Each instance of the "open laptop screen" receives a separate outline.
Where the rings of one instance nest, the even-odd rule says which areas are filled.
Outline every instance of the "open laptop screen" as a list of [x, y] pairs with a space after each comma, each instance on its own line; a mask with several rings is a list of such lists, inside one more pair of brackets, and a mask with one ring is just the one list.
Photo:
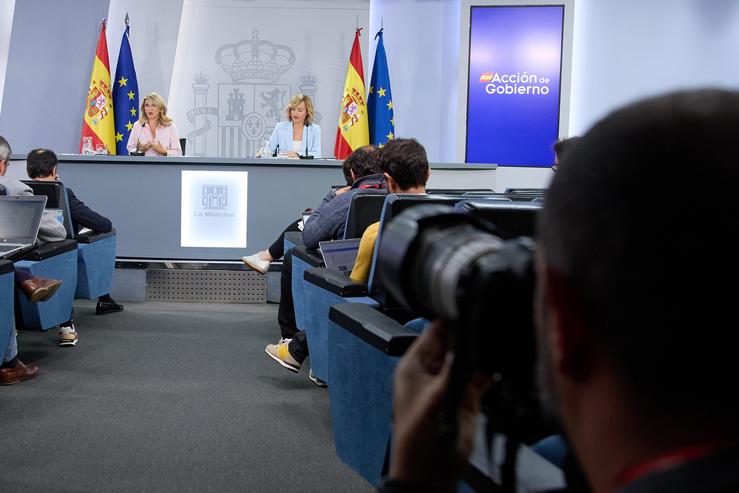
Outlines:
[[46, 201], [46, 197], [42, 196], [11, 196], [7, 197], [0, 197], [0, 242], [15, 243], [33, 243], [36, 239], [36, 237]]

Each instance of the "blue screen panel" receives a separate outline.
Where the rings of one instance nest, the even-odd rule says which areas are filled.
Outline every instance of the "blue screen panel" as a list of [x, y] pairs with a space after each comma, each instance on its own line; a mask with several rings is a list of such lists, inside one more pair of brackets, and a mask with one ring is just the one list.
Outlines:
[[508, 166], [548, 167], [554, 163], [553, 143], [558, 139], [564, 5], [549, 6], [497, 6], [471, 7], [471, 14], [467, 114], [466, 163], [491, 163]]

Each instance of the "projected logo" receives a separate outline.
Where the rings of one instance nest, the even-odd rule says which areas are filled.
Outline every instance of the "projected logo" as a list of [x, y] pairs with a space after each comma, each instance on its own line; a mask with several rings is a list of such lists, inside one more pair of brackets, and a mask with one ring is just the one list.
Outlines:
[[526, 72], [508, 73], [500, 74], [497, 72], [483, 72], [479, 79], [479, 83], [485, 83], [485, 93], [492, 95], [548, 95], [550, 92], [550, 79], [546, 77], [541, 77], [535, 74], [529, 74]]
[[228, 187], [224, 185], [209, 185], [202, 185], [202, 205], [203, 209], [216, 210], [222, 210], [227, 208], [228, 204]]
[[245, 248], [247, 234], [247, 207], [248, 173], [244, 171], [200, 171], [182, 170], [181, 191], [181, 247], [231, 248]]

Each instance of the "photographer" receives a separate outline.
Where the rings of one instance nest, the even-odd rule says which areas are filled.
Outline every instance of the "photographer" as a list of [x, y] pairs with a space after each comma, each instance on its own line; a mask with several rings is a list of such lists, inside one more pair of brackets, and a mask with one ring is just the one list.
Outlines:
[[[592, 128], [563, 158], [547, 194], [537, 242], [535, 316], [537, 329], [539, 394], [542, 404], [561, 421], [593, 492], [739, 492], [738, 406], [734, 397], [736, 351], [730, 341], [736, 296], [725, 284], [739, 273], [739, 261], [731, 240], [739, 227], [734, 215], [739, 209], [732, 193], [680, 197], [682, 191], [739, 180], [736, 152], [739, 129], [739, 93], [724, 91], [679, 92], [640, 102], [614, 112]], [[454, 491], [461, 467], [470, 452], [474, 419], [487, 378], [475, 377], [465, 384], [457, 419], [457, 441], [445, 441], [437, 419], [448, 385], [453, 359], [464, 356], [452, 353], [449, 330], [437, 323], [417, 340], [397, 367], [394, 394], [395, 425], [389, 476], [382, 492]]]

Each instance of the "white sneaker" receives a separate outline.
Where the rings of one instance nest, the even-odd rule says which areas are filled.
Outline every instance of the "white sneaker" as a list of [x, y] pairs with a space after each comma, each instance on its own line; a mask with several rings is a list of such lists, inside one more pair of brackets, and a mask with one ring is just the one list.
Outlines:
[[251, 255], [242, 257], [242, 261], [247, 265], [262, 274], [266, 274], [269, 268], [271, 262], [264, 260], [260, 258], [259, 253]]
[[327, 383], [324, 381], [318, 378], [313, 374], [312, 369], [310, 369], [309, 372], [308, 377], [313, 383], [319, 387], [323, 388], [327, 388]]
[[78, 335], [75, 328], [74, 324], [70, 324], [69, 326], [60, 326], [58, 333], [58, 342], [59, 346], [75, 346], [78, 341]]
[[289, 344], [292, 339], [293, 338], [281, 338], [278, 344], [284, 344], [282, 343]]

